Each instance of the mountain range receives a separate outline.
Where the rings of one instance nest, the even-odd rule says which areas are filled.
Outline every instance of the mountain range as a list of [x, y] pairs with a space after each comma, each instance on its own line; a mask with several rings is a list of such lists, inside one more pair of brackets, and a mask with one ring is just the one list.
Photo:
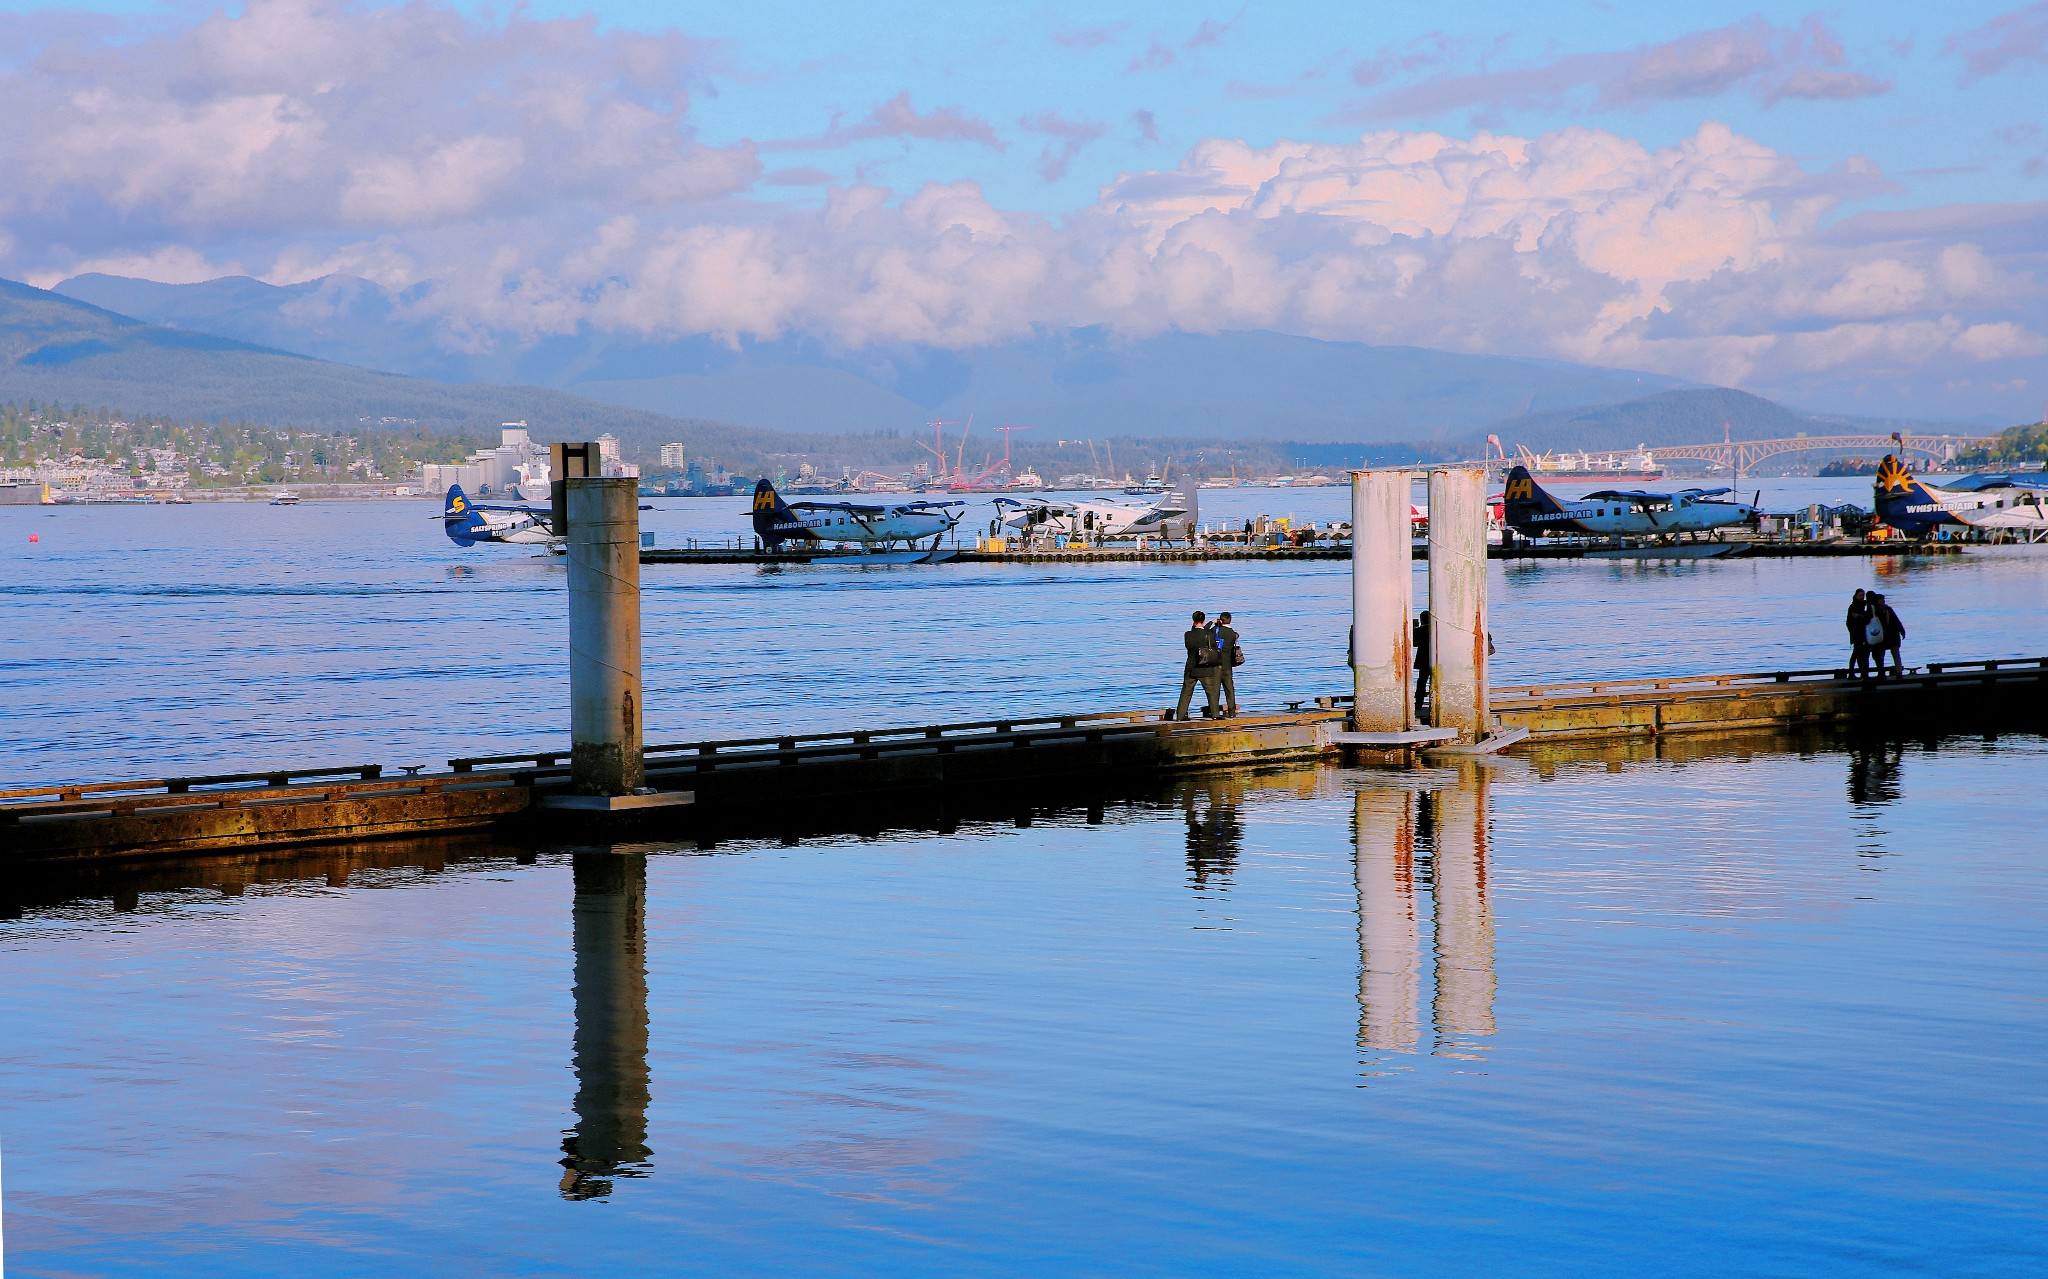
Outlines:
[[424, 294], [395, 294], [368, 281], [338, 276], [282, 287], [239, 276], [180, 286], [105, 275], [82, 275], [47, 291], [0, 280], [0, 399], [82, 402], [135, 412], [347, 429], [392, 418], [432, 429], [486, 430], [502, 420], [527, 419], [543, 439], [617, 433], [632, 455], [649, 458], [659, 443], [681, 439], [696, 456], [853, 458], [871, 452], [878, 463], [917, 455], [909, 441], [932, 419], [976, 419], [977, 436], [1003, 422], [1033, 427], [1016, 444], [1107, 438], [1258, 446], [1265, 449], [1401, 442], [1451, 454], [1491, 433], [1534, 448], [1618, 447], [1785, 435], [1874, 426], [1802, 413], [1759, 397], [1655, 375], [1543, 361], [1317, 340], [1261, 331], [1121, 337], [1102, 329], [1057, 329], [962, 352], [907, 344], [839, 351], [807, 337], [728, 345], [705, 336], [661, 341], [590, 331], [523, 342], [508, 334], [468, 334], [457, 343], [423, 310]]
[[593, 330], [523, 342], [515, 334], [464, 332], [459, 344], [425, 311], [426, 296], [393, 294], [366, 280], [338, 276], [282, 287], [240, 276], [177, 286], [105, 275], [80, 275], [55, 286], [58, 293], [161, 326], [215, 335], [362, 367], [455, 383], [530, 384], [655, 413], [791, 432], [915, 431], [932, 418], [1024, 423], [1072, 436], [1315, 441], [1371, 441], [1466, 437], [1494, 422], [1531, 412], [1610, 404], [1687, 385], [1674, 378], [1540, 361], [1326, 341], [1258, 331], [1123, 338], [1100, 328], [1054, 330], [965, 351], [899, 344], [840, 351], [803, 336], [728, 345], [707, 336], [658, 341]]

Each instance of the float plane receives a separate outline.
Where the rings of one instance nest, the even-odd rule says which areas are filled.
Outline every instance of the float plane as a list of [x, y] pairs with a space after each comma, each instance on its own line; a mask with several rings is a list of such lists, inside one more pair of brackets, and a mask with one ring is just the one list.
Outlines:
[[1876, 518], [1912, 536], [1924, 536], [1943, 526], [2016, 531], [2032, 542], [2048, 534], [2048, 475], [1979, 474], [1936, 485], [1916, 479], [1896, 456], [1888, 453], [1879, 465], [1873, 488]]
[[1116, 538], [1141, 536], [1184, 537], [1191, 539], [1198, 519], [1198, 495], [1193, 483], [1176, 490], [1154, 494], [1149, 503], [1131, 503], [1108, 500], [1053, 501], [1041, 499], [1023, 500], [999, 497], [995, 501], [1003, 525], [1028, 536], [1038, 529], [1048, 529], [1063, 536]]
[[1669, 493], [1605, 490], [1574, 499], [1559, 499], [1536, 484], [1526, 467], [1516, 466], [1508, 474], [1503, 497], [1504, 519], [1514, 531], [1528, 537], [1591, 536], [1633, 536], [1674, 537], [1681, 533], [1702, 534], [1737, 525], [1754, 524], [1760, 515], [1756, 504], [1720, 499], [1733, 490], [1726, 488], [1681, 490]]
[[547, 506], [484, 504], [472, 502], [457, 484], [447, 490], [442, 518], [446, 535], [459, 546], [470, 547], [479, 542], [549, 545], [561, 541], [554, 532], [552, 508]]
[[753, 528], [771, 551], [784, 542], [843, 542], [878, 548], [885, 553], [898, 543], [915, 550], [918, 542], [931, 539], [925, 554], [937, 553], [939, 540], [956, 526], [962, 514], [949, 510], [967, 503], [922, 501], [888, 504], [785, 502], [769, 479], [762, 478], [755, 489], [752, 510]]

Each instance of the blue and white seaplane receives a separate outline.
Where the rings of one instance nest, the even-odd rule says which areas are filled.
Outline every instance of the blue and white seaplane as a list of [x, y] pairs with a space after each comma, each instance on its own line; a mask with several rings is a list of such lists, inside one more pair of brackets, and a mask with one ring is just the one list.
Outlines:
[[1756, 504], [1724, 499], [1732, 490], [1727, 487], [1658, 493], [1636, 490], [1601, 490], [1576, 499], [1561, 500], [1537, 485], [1527, 468], [1516, 465], [1509, 473], [1503, 496], [1504, 520], [1515, 532], [1531, 538], [1574, 536], [1613, 537], [1652, 537], [1672, 540], [1682, 534], [1701, 535], [1738, 525], [1754, 525], [1760, 516]]
[[1936, 485], [1915, 478], [1894, 454], [1885, 455], [1873, 481], [1876, 518], [1910, 536], [1925, 536], [1944, 526], [2006, 531], [2025, 542], [2048, 540], [2048, 474], [1975, 474]]
[[809, 544], [843, 543], [858, 547], [864, 552], [854, 563], [937, 563], [953, 554], [940, 548], [939, 541], [958, 524], [966, 503], [921, 501], [885, 504], [809, 502], [787, 503], [765, 477], [756, 486], [752, 509], [753, 528], [769, 551], [788, 541]]
[[552, 510], [550, 506], [474, 503], [458, 485], [451, 485], [446, 494], [442, 516], [445, 535], [459, 546], [467, 548], [479, 542], [518, 544], [553, 545], [561, 541], [554, 531]]

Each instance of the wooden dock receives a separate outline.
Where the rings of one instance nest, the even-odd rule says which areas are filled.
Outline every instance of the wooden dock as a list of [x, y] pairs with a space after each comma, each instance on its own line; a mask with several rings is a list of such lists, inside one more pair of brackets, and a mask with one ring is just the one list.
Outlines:
[[[714, 829], [728, 837], [771, 836], [808, 810], [899, 805], [931, 794], [979, 795], [1022, 806], [1181, 771], [1250, 767], [1339, 756], [1349, 697], [1325, 697], [1231, 720], [1168, 722], [1154, 709], [665, 744], [645, 748], [647, 783], [669, 797], [693, 796], [690, 805], [603, 817], [550, 810], [548, 801], [568, 793], [568, 750], [452, 759], [444, 772], [391, 778], [377, 765], [0, 789], [0, 867], [224, 850], [253, 852], [311, 844], [504, 828], [541, 835], [640, 830], [667, 836]], [[1552, 683], [1492, 691], [1492, 708], [1502, 727], [1528, 729], [1530, 750], [1605, 749], [1616, 743], [1737, 733], [1843, 730], [1906, 738], [2042, 730], [2048, 705], [2048, 658], [1934, 664], [1894, 679], [1851, 678], [1835, 669]]]
[[[1489, 559], [1517, 561], [1527, 560], [1745, 558], [1878, 558], [1956, 555], [1963, 551], [1958, 543], [1897, 543], [1737, 541], [1725, 543], [1683, 543], [1673, 548], [1603, 545], [1589, 542], [1517, 543], [1488, 546]], [[1348, 544], [1323, 542], [1306, 546], [1249, 546], [1211, 543], [1195, 546], [1151, 546], [1117, 545], [986, 551], [960, 545], [943, 564], [1019, 564], [1188, 563], [1346, 561], [1352, 556]], [[639, 553], [642, 565], [810, 565], [858, 566], [869, 557], [879, 565], [888, 561], [859, 552], [828, 549], [764, 551], [741, 547], [645, 548]], [[1426, 559], [1426, 546], [1418, 544], [1412, 554], [1418, 560]]]

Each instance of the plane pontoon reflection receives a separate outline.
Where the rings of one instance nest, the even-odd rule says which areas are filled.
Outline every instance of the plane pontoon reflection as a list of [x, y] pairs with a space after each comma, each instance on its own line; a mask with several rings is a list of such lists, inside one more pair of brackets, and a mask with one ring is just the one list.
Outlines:
[[576, 1126], [564, 1134], [560, 1192], [565, 1199], [588, 1200], [609, 1195], [613, 1178], [647, 1176], [651, 1152], [646, 1143], [649, 1091], [646, 950], [646, 855], [605, 852], [576, 853], [573, 858], [575, 983], [574, 1067], [577, 1077]]
[[1484, 768], [1467, 766], [1435, 788], [1364, 786], [1355, 794], [1354, 827], [1359, 918], [1359, 1045], [1372, 1052], [1416, 1052], [1421, 1042], [1421, 953], [1417, 885], [1419, 860], [1425, 863], [1433, 905], [1435, 968], [1432, 1006], [1435, 1054], [1476, 1059], [1479, 1038], [1494, 1035], [1495, 964], [1488, 880], [1487, 776]]

